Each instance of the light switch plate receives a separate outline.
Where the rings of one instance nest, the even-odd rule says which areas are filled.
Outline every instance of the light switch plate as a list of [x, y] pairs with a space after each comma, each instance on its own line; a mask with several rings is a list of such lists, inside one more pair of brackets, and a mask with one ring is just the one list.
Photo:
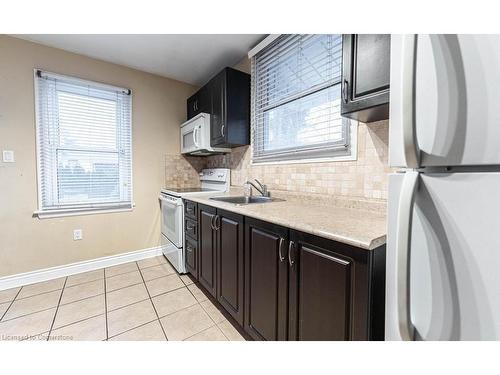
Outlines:
[[3, 162], [8, 163], [10, 162], [11, 163], [15, 162], [14, 155], [14, 151], [8, 150], [3, 150]]
[[82, 229], [75, 229], [73, 232], [73, 239], [76, 240], [81, 240], [83, 237]]

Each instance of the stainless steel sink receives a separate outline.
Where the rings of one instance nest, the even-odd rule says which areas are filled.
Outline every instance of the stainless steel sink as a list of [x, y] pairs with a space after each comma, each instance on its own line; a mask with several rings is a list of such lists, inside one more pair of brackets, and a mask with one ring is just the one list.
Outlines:
[[282, 199], [260, 196], [253, 196], [249, 197], [241, 196], [225, 196], [223, 197], [211, 197], [210, 199], [217, 201], [225, 202], [234, 204], [239, 205], [243, 205], [261, 203], [269, 203], [275, 201], [283, 201]]

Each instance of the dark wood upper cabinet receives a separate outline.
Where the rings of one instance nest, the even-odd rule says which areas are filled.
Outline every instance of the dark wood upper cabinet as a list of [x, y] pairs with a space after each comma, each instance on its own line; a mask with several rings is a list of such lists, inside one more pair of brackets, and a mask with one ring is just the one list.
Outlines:
[[217, 225], [216, 229], [217, 235], [217, 299], [230, 315], [241, 325], [243, 324], [244, 300], [243, 302], [244, 272], [243, 265], [244, 245], [243, 241], [244, 235], [244, 231], [243, 216], [218, 209], [217, 212]]
[[198, 215], [199, 219], [198, 226], [199, 237], [198, 244], [198, 280], [207, 290], [213, 297], [216, 297], [216, 233], [214, 229], [214, 224], [216, 213], [216, 209], [212, 207], [199, 204], [198, 207]]
[[389, 119], [389, 95], [390, 73], [390, 34], [343, 34], [343, 66], [341, 112], [342, 116], [365, 122], [370, 122]]
[[211, 146], [226, 147], [235, 147], [250, 144], [250, 75], [246, 73], [227, 67], [213, 78], [209, 83], [212, 101], [211, 136]]
[[288, 229], [275, 225], [248, 218], [246, 218], [245, 231], [245, 318], [244, 330], [252, 337], [257, 340], [287, 340], [288, 290], [288, 266], [287, 261]]
[[211, 146], [223, 147], [230, 148], [250, 144], [250, 75], [232, 68], [226, 67], [209, 81], [209, 82], [187, 100], [187, 118], [189, 119], [202, 112], [211, 114]]
[[190, 119], [194, 117], [200, 113], [210, 113], [211, 109], [211, 93], [208, 86], [204, 86], [193, 95], [187, 100], [187, 118]]

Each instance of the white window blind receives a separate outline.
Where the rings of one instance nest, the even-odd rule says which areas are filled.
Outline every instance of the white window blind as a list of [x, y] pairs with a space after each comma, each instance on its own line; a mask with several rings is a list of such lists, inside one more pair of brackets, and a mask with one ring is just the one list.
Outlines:
[[40, 71], [36, 71], [37, 111], [37, 126], [39, 189], [39, 208], [40, 212], [127, 208], [132, 208], [131, 119], [131, 96], [129, 90]]
[[342, 35], [329, 35], [282, 35], [262, 50], [252, 57], [252, 123], [253, 161], [258, 162], [316, 158], [325, 158], [349, 155], [349, 122], [340, 116], [342, 52]]

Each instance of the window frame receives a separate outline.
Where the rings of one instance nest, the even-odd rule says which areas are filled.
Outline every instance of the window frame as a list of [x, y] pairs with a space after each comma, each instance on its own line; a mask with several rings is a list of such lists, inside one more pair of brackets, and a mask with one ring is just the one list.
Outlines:
[[[99, 82], [67, 75], [55, 73], [39, 68], [34, 68], [33, 73], [34, 94], [35, 116], [36, 156], [37, 190], [37, 209], [33, 215], [41, 219], [95, 214], [125, 212], [133, 211], [135, 205], [133, 197], [133, 139], [132, 135], [133, 131], [132, 110], [132, 90]], [[86, 206], [82, 205], [73, 205], [68, 204], [67, 207], [53, 208], [48, 209], [43, 207], [43, 202], [42, 198], [43, 192], [43, 185], [41, 169], [43, 164], [42, 161], [42, 146], [40, 140], [41, 125], [39, 121], [39, 99], [40, 95], [39, 90], [38, 80], [40, 72], [53, 77], [63, 79], [72, 82], [90, 85], [93, 87], [128, 92], [130, 103], [128, 110], [128, 115], [130, 119], [130, 137], [129, 141], [130, 147], [130, 204], [124, 201], [115, 203], [90, 203]], [[122, 180], [122, 174], [119, 172], [119, 179]], [[120, 130], [121, 129], [117, 129], [117, 134]], [[57, 177], [52, 176], [53, 180]], [[120, 189], [120, 197], [122, 192]]]
[[[283, 34], [271, 34], [248, 53], [251, 63], [252, 82], [251, 89], [251, 138], [252, 142], [251, 149], [251, 165], [284, 164], [319, 163], [341, 161], [353, 161], [357, 160], [357, 143], [358, 121], [340, 116], [341, 120], [345, 125], [342, 130], [346, 132], [346, 146], [334, 147], [330, 145], [326, 145], [315, 147], [313, 143], [309, 147], [292, 147], [282, 152], [277, 152], [266, 157], [265, 155], [256, 157], [254, 154], [256, 148], [255, 139], [256, 126], [263, 126], [264, 122], [257, 124], [257, 117], [256, 98], [260, 96], [256, 94], [257, 86], [255, 74], [258, 68], [255, 65], [255, 57], [264, 50], [271, 47]], [[283, 100], [285, 104], [296, 101], [303, 97], [326, 90], [333, 86], [338, 85], [342, 88], [342, 78], [339, 82], [331, 84], [324, 84], [319, 88], [310, 88], [296, 98], [291, 99], [287, 97]], [[342, 67], [339, 72], [342, 74]], [[342, 56], [340, 59], [342, 65]]]

